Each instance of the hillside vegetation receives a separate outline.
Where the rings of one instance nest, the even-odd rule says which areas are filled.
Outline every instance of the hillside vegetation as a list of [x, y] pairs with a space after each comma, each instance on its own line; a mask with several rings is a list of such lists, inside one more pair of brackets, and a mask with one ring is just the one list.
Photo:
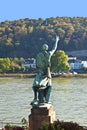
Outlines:
[[60, 40], [59, 44], [58, 49], [66, 51], [70, 51], [85, 50], [87, 49], [87, 18], [81, 17], [72, 17], [74, 18], [66, 17], [57, 17], [55, 18], [48, 18], [44, 20], [44, 19], [39, 18], [38, 20], [34, 19], [29, 19], [29, 18], [12, 21], [8, 21], [2, 22], [0, 24], [0, 57], [22, 57], [24, 58], [33, 57], [35, 58], [37, 53], [40, 51], [43, 44], [46, 43], [49, 45], [49, 49], [51, 49], [55, 41], [55, 35], [59, 35], [60, 36]]

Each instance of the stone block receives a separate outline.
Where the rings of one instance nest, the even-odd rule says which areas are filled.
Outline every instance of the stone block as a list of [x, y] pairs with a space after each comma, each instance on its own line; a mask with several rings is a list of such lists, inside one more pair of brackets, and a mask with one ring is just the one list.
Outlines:
[[36, 108], [32, 108], [31, 110], [31, 114], [29, 116], [29, 130], [38, 130], [40, 127], [44, 122], [49, 123], [53, 123], [56, 119], [55, 114], [55, 110], [54, 112], [53, 106], [48, 104], [47, 106], [45, 105], [44, 107], [44, 105], [40, 107]]

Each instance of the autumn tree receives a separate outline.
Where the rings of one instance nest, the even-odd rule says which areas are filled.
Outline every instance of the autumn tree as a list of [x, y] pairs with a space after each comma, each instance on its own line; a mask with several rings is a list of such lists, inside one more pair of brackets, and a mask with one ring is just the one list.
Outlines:
[[9, 58], [0, 58], [0, 72], [5, 72], [11, 69], [11, 62]]
[[63, 72], [64, 71], [65, 72], [69, 70], [70, 68], [69, 64], [68, 63], [68, 57], [65, 53], [64, 51], [60, 50], [59, 50], [53, 55], [52, 60], [52, 71], [55, 72]]

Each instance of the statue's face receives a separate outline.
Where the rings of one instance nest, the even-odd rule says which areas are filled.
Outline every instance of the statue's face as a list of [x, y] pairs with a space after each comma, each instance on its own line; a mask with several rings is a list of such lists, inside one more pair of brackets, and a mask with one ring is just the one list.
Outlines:
[[45, 44], [42, 46], [42, 50], [47, 51], [48, 50], [48, 46], [49, 45]]

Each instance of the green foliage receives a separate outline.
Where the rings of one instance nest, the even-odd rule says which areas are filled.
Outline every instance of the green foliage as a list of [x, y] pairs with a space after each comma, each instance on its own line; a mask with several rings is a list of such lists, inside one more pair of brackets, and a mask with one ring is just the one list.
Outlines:
[[50, 48], [51, 48], [54, 42], [55, 35], [59, 35], [60, 36], [60, 40], [59, 49], [66, 51], [75, 50], [80, 50], [87, 49], [87, 18], [81, 17], [76, 17], [72, 18], [68, 17], [59, 17], [55, 18], [48, 18], [44, 20], [40, 18], [38, 20], [32, 19], [27, 19], [29, 18], [12, 21], [8, 21], [2, 22], [0, 24], [0, 57], [12, 57], [10, 58], [18, 57], [22, 57], [26, 58], [30, 57], [30, 58], [34, 57], [35, 58], [37, 53], [41, 50], [41, 46], [46, 42], [48, 43], [49, 47]]
[[20, 65], [20, 62], [22, 59], [19, 60], [18, 58], [13, 58], [15, 59], [9, 58], [0, 58], [0, 73], [9, 72], [9, 71], [12, 72], [16, 72], [23, 69]]
[[69, 70], [70, 68], [70, 67], [68, 63], [68, 57], [65, 53], [64, 51], [60, 50], [59, 51], [55, 51], [57, 52], [53, 55], [52, 60], [52, 71], [55, 72], [63, 72], [64, 70], [64, 72]]
[[8, 70], [10, 70], [11, 66], [11, 62], [9, 58], [0, 58], [0, 72], [4, 72]]
[[8, 122], [5, 126], [5, 129], [13, 128], [11, 127], [13, 126], [9, 123]]
[[44, 122], [43, 122], [39, 130], [48, 130], [49, 124], [50, 123]]
[[9, 123], [8, 122], [5, 126], [5, 130], [24, 130], [24, 128], [20, 126], [16, 126]]
[[26, 119], [24, 118], [23, 117], [21, 121], [22, 123], [22, 127], [24, 130], [28, 130], [28, 123]]
[[80, 126], [76, 123], [71, 122], [67, 122], [59, 121], [60, 120], [56, 121], [52, 124], [46, 124], [48, 123], [42, 124], [42, 125], [40, 129], [38, 130], [86, 130], [84, 128]]

